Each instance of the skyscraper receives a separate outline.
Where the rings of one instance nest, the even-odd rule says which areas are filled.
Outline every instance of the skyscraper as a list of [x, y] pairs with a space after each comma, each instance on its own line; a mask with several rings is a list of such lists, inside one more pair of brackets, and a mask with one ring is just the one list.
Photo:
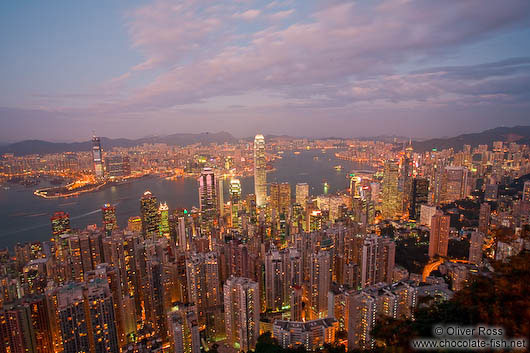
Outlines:
[[163, 237], [169, 238], [170, 234], [169, 217], [169, 209], [166, 202], [163, 203], [160, 203], [160, 205], [158, 209], [159, 225], [159, 234], [162, 238]]
[[479, 216], [479, 220], [478, 231], [484, 234], [488, 234], [489, 227], [490, 223], [491, 213], [491, 207], [489, 203], [482, 203], [480, 207]]
[[309, 287], [308, 291], [310, 307], [310, 315], [311, 319], [324, 318], [328, 316], [328, 293], [330, 288], [332, 277], [331, 259], [330, 252], [321, 250], [310, 255], [310, 266]]
[[210, 234], [216, 224], [218, 212], [216, 180], [213, 170], [210, 168], [204, 168], [198, 180], [199, 188], [198, 187], [201, 218], [201, 223], [202, 229], [205, 234]]
[[291, 189], [289, 183], [285, 182], [280, 184], [276, 183], [270, 183], [270, 205], [272, 210], [275, 211], [277, 218], [280, 214], [284, 214], [289, 211], [291, 202]]
[[199, 326], [197, 318], [195, 306], [188, 304], [179, 304], [172, 309], [168, 316], [169, 333], [171, 340], [172, 352], [177, 353], [200, 353], [200, 337]]
[[115, 208], [113, 205], [109, 204], [105, 204], [102, 208], [103, 226], [104, 230], [108, 236], [109, 235], [111, 234], [113, 230], [117, 228], [117, 222]]
[[71, 231], [70, 223], [69, 214], [61, 211], [62, 212], [55, 212], [53, 216], [51, 218], [52, 234], [54, 238], [56, 238], [60, 236], [60, 235], [67, 234]]
[[159, 230], [158, 203], [157, 199], [150, 191], [146, 191], [143, 195], [140, 200], [141, 206], [140, 208], [142, 221], [142, 233], [146, 238], [151, 237], [149, 238], [155, 237]]
[[393, 218], [400, 215], [402, 210], [402, 204], [399, 189], [399, 165], [394, 161], [391, 160], [385, 161], [382, 190], [382, 214], [384, 218]]
[[100, 138], [96, 136], [93, 136], [92, 141], [92, 150], [94, 169], [96, 178], [103, 178], [104, 176], [103, 160], [102, 155], [102, 151], [100, 142]]
[[523, 189], [523, 195], [522, 200], [526, 202], [530, 202], [530, 180], [526, 180], [528, 181], [525, 181]]
[[446, 257], [447, 255], [448, 244], [450, 227], [450, 215], [444, 215], [441, 212], [436, 214], [432, 217], [431, 224], [431, 230], [429, 240], [429, 257], [432, 258], [436, 256]]
[[230, 198], [230, 213], [231, 227], [238, 228], [240, 224], [239, 219], [239, 214], [241, 195], [242, 192], [241, 187], [241, 183], [239, 179], [231, 179], [229, 188]]
[[395, 244], [393, 240], [384, 237], [380, 237], [372, 233], [365, 238], [362, 246], [361, 265], [361, 287], [367, 287], [381, 282], [392, 283], [393, 272], [395, 263]]
[[265, 256], [265, 292], [266, 306], [267, 310], [275, 311], [279, 311], [284, 304], [286, 299], [284, 295], [285, 276], [283, 256], [275, 246], [272, 246]]
[[467, 197], [468, 189], [468, 170], [464, 167], [460, 167], [450, 166], [445, 168], [443, 177], [442, 182], [441, 198], [441, 202], [452, 202], [456, 200], [463, 199]]
[[254, 145], [254, 182], [255, 188], [256, 202], [257, 208], [266, 205], [267, 193], [266, 168], [265, 145], [265, 140], [263, 135], [259, 134], [255, 136]]
[[305, 206], [306, 202], [309, 197], [309, 185], [306, 183], [297, 183], [295, 192], [296, 194], [296, 203], [300, 205]]
[[259, 322], [260, 304], [258, 283], [247, 278], [239, 277], [230, 277], [224, 285], [224, 303], [226, 331], [227, 339], [231, 346], [243, 351], [249, 351], [254, 348], [259, 334]]

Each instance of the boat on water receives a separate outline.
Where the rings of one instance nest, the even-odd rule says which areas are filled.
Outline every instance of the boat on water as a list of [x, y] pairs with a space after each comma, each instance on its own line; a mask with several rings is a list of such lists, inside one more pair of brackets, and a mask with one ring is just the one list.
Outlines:
[[302, 152], [298, 151], [294, 151], [295, 156], [296, 155], [298, 155]]
[[334, 166], [334, 169], [337, 171], [341, 171], [342, 170], [342, 166], [341, 165], [338, 165]]

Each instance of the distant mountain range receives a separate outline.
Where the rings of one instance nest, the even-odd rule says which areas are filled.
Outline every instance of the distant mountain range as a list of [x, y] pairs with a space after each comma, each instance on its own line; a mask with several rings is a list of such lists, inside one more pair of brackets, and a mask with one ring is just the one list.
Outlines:
[[[494, 141], [513, 142], [530, 145], [530, 126], [516, 126], [514, 127], [500, 127], [477, 133], [464, 134], [455, 137], [431, 139], [418, 141], [413, 141], [413, 147], [415, 151], [422, 152], [435, 148], [439, 150], [451, 148], [457, 151], [467, 144], [473, 147], [483, 144], [491, 146]], [[228, 132], [208, 133], [190, 134], [185, 133], [134, 139], [120, 139], [101, 138], [101, 144], [104, 150], [109, 150], [115, 147], [132, 147], [148, 143], [163, 143], [175, 146], [184, 146], [197, 143], [207, 145], [213, 143], [233, 143], [239, 141]], [[0, 153], [13, 153], [19, 156], [34, 154], [43, 154], [69, 152], [89, 151], [92, 145], [91, 141], [68, 143], [58, 143], [39, 140], [27, 140], [10, 144], [0, 144]], [[388, 142], [408, 140], [404, 137], [390, 136], [380, 136], [372, 139], [383, 140]], [[287, 135], [267, 135], [266, 138], [291, 138]], [[254, 137], [250, 137], [244, 140], [252, 141]], [[368, 138], [359, 138], [363, 141]]]
[[[179, 146], [184, 146], [199, 143], [207, 145], [213, 143], [233, 143], [237, 141], [232, 135], [226, 132], [191, 134], [182, 133], [163, 136], [158, 136], [135, 139], [113, 139], [102, 137], [101, 142], [103, 150], [109, 150], [115, 147], [133, 147], [147, 143], [151, 144], [156, 143], [164, 143], [168, 145]], [[38, 140], [26, 140], [20, 142], [4, 145], [0, 145], [0, 154], [5, 153], [13, 153], [18, 156], [34, 154], [44, 154], [68, 152], [72, 152], [89, 151], [93, 145], [91, 141], [67, 143], [57, 143]]]
[[421, 141], [413, 141], [413, 147], [415, 151], [422, 152], [434, 149], [435, 148], [439, 150], [452, 148], [456, 151], [462, 150], [463, 146], [467, 144], [473, 147], [480, 145], [487, 145], [492, 146], [494, 141], [513, 142], [520, 144], [530, 144], [530, 126], [516, 126], [514, 127], [500, 127], [488, 130], [478, 133], [463, 134], [452, 138], [444, 138], [432, 139]]

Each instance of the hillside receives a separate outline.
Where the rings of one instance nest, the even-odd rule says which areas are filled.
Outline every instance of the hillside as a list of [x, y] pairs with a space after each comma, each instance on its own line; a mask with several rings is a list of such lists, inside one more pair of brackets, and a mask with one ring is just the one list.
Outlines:
[[435, 148], [439, 150], [451, 148], [455, 150], [460, 150], [467, 144], [473, 147], [483, 144], [491, 146], [494, 141], [512, 142], [516, 142], [520, 144], [530, 144], [530, 126], [517, 126], [513, 127], [500, 127], [488, 130], [478, 133], [464, 134], [451, 138], [433, 139], [422, 141], [414, 141], [413, 146], [414, 150], [420, 152], [431, 150]]
[[[221, 144], [227, 142], [231, 143], [237, 141], [232, 135], [226, 132], [212, 133], [207, 132], [198, 134], [185, 134], [183, 133], [164, 136], [159, 136], [137, 139], [112, 139], [101, 137], [101, 145], [104, 150], [109, 150], [115, 147], [131, 147], [148, 143], [163, 143], [176, 146], [184, 146], [192, 144], [199, 143], [206, 145], [213, 143], [217, 143]], [[0, 154], [5, 153], [13, 153], [18, 156], [34, 154], [43, 154], [69, 152], [89, 151], [92, 145], [91, 141], [67, 143], [57, 143], [40, 140], [27, 140], [6, 145], [0, 145]]]

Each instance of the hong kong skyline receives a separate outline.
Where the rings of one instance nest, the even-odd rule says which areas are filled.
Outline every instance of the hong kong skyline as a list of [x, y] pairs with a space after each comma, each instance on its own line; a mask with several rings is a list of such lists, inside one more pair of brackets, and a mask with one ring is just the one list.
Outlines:
[[7, 1], [0, 4], [1, 83], [0, 100], [0, 143], [32, 139], [45, 139], [51, 141], [87, 141], [87, 132], [97, 130], [102, 136], [134, 138], [180, 132], [230, 131], [236, 137], [253, 136], [257, 133], [298, 136], [327, 136], [348, 137], [394, 135], [424, 138], [450, 136], [502, 126], [528, 125], [530, 106], [530, 2], [523, 0], [485, 2], [476, 0], [464, 1], [229, 1], [221, 3], [206, 1], [120, 1], [82, 3], [17, 2]]

